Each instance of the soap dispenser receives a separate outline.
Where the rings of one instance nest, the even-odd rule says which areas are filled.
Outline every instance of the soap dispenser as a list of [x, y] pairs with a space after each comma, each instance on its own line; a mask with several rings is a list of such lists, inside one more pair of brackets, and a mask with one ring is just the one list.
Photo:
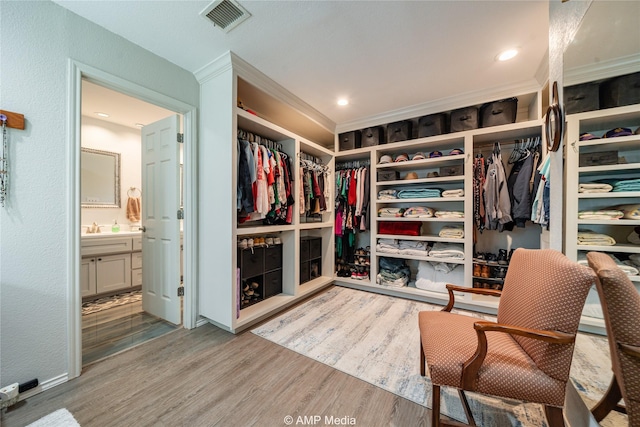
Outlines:
[[120, 230], [120, 226], [117, 222], [117, 220], [114, 220], [114, 223], [112, 227], [112, 232], [115, 233], [119, 232]]

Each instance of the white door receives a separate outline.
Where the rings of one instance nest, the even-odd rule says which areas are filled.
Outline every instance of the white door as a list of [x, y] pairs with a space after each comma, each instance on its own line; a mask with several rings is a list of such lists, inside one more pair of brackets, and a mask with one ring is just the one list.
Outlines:
[[177, 141], [177, 135], [179, 131], [179, 117], [175, 115], [146, 126], [142, 128], [142, 224], [143, 228], [142, 239], [142, 274], [143, 310], [175, 324], [181, 324], [180, 298], [177, 293], [180, 282], [179, 268], [180, 264], [180, 235], [177, 214], [179, 207], [179, 145]]

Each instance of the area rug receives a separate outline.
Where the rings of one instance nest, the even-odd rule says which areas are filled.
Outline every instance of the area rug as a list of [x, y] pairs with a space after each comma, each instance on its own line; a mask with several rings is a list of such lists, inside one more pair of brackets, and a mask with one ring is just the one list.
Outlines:
[[28, 425], [27, 427], [80, 427], [80, 425], [75, 419], [71, 413], [66, 409], [62, 408]]
[[[336, 286], [252, 330], [252, 333], [426, 407], [431, 406], [431, 385], [429, 379], [420, 376], [418, 359], [419, 337], [417, 317], [419, 311], [442, 310], [441, 306], [350, 289]], [[594, 402], [600, 399], [609, 384], [611, 373], [607, 342], [603, 337], [579, 334], [577, 341], [570, 378], [585, 401]], [[542, 405], [510, 401], [469, 393], [470, 404], [477, 424], [485, 426], [525, 426], [538, 427], [547, 425]], [[442, 388], [441, 413], [465, 423], [466, 418], [455, 389]], [[613, 414], [603, 421], [602, 426], [626, 425], [626, 418]], [[494, 316], [456, 310], [457, 313], [495, 321]]]
[[142, 301], [142, 290], [137, 291], [127, 292], [90, 301], [84, 302], [82, 304], [82, 314], [85, 315], [92, 314], [115, 307], [131, 303]]

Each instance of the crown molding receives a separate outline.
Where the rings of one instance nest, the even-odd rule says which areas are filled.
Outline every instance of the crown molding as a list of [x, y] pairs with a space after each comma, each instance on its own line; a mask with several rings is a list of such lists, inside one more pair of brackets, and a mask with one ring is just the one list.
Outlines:
[[635, 54], [601, 62], [595, 64], [591, 64], [575, 67], [569, 70], [565, 70], [563, 78], [564, 86], [570, 86], [587, 82], [595, 81], [618, 76], [633, 73], [640, 71], [640, 54]]
[[270, 78], [253, 66], [232, 52], [230, 52], [231, 61], [234, 69], [239, 76], [257, 88], [267, 93], [275, 99], [292, 107], [311, 121], [317, 124], [331, 133], [335, 133], [336, 124], [330, 119], [321, 113], [301, 99]]
[[228, 51], [218, 57], [202, 67], [193, 73], [198, 82], [202, 84], [232, 69], [232, 64], [231, 53], [232, 52]]
[[535, 93], [540, 90], [542, 85], [535, 80], [531, 80], [517, 84], [495, 88], [479, 90], [415, 105], [347, 122], [341, 123], [336, 126], [336, 133], [340, 133], [351, 130], [360, 129], [387, 123], [418, 117], [425, 115], [443, 112], [493, 101], [525, 94]]
[[549, 50], [548, 48], [544, 55], [535, 74], [535, 78], [538, 83], [542, 87], [546, 84], [549, 79], [549, 68], [550, 64], [549, 59]]

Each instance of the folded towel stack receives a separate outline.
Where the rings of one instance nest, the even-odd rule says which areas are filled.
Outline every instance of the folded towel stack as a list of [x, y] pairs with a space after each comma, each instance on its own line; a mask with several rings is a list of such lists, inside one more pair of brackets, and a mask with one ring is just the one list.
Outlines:
[[616, 240], [607, 235], [594, 232], [590, 230], [579, 230], [577, 237], [577, 245], [587, 245], [608, 246], [612, 246], [616, 244]]
[[423, 241], [403, 240], [398, 241], [399, 252], [400, 254], [426, 257], [428, 254], [428, 243]]
[[464, 259], [464, 245], [457, 243], [436, 242], [433, 247], [429, 252], [429, 256], [435, 258], [451, 258]]
[[403, 216], [410, 218], [428, 218], [433, 217], [435, 213], [435, 209], [419, 206], [415, 206], [409, 208], [405, 210]]
[[401, 199], [408, 199], [431, 198], [437, 198], [441, 196], [441, 189], [427, 188], [410, 188], [398, 191], [397, 197]]
[[618, 181], [613, 184], [613, 192], [640, 191], [640, 179], [631, 179], [629, 180], [624, 180]]
[[635, 220], [640, 219], [640, 204], [627, 204], [625, 205], [621, 205], [613, 207], [614, 209], [619, 210], [623, 212], [623, 219], [633, 219]]
[[378, 211], [378, 216], [381, 217], [402, 217], [405, 210], [404, 208], [391, 207], [387, 207], [385, 208], [380, 208]]
[[464, 268], [462, 265], [439, 263], [420, 261], [416, 278], [415, 286], [420, 289], [438, 292], [447, 293], [446, 284], [464, 285]]
[[378, 199], [381, 200], [397, 199], [397, 190], [391, 189], [387, 189], [379, 191], [378, 195]]
[[463, 197], [464, 195], [464, 190], [462, 189], [456, 189], [452, 190], [447, 190], [442, 192], [442, 197], [444, 198], [457, 197]]
[[[632, 276], [640, 274], [640, 270], [633, 265], [629, 265], [623, 262], [614, 255], [612, 254], [608, 254], [620, 269], [627, 275]], [[582, 265], [589, 266], [588, 261], [586, 257], [586, 252], [578, 252], [578, 258], [577, 262]]]
[[376, 247], [376, 252], [391, 253], [399, 253], [399, 245], [397, 239], [378, 239]]
[[457, 239], [462, 239], [464, 236], [464, 228], [461, 226], [449, 226], [447, 225], [442, 228], [439, 233], [439, 237]]
[[438, 218], [464, 218], [464, 212], [456, 211], [439, 210], [435, 212], [435, 216]]
[[603, 193], [612, 192], [613, 186], [609, 184], [603, 183], [579, 183], [578, 193]]
[[606, 210], [586, 211], [578, 212], [578, 219], [603, 220], [614, 220], [622, 218], [625, 214], [619, 210], [608, 209]]

